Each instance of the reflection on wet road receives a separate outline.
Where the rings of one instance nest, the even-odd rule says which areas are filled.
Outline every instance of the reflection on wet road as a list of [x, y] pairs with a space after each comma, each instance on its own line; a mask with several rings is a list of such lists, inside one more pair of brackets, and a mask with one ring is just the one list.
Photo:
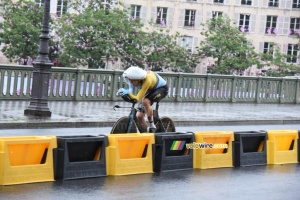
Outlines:
[[22, 200], [75, 199], [89, 200], [90, 199], [184, 199], [188, 198], [203, 199], [273, 199], [295, 199], [299, 198], [300, 192], [300, 164], [287, 164], [285, 165], [272, 165], [245, 167], [229, 168], [207, 169], [203, 170], [197, 169], [148, 174], [144, 174], [121, 176], [112, 176], [96, 178], [49, 182], [7, 186], [0, 186], [0, 200]]

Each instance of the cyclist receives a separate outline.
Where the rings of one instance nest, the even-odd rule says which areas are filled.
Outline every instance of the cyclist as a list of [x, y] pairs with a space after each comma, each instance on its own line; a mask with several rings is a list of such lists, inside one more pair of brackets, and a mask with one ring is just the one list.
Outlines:
[[[153, 111], [152, 106], [153, 102], [159, 101], [165, 97], [168, 93], [168, 86], [165, 80], [160, 76], [156, 73], [151, 71], [146, 71], [138, 67], [132, 66], [126, 70], [123, 74], [123, 79], [127, 82], [129, 89], [120, 88], [118, 91], [121, 96], [122, 96], [125, 101], [128, 97], [132, 100], [136, 100], [136, 102], [139, 102], [137, 117], [143, 128], [147, 128], [147, 124], [144, 118], [146, 113], [148, 120], [149, 124], [148, 131], [151, 132], [155, 132], [156, 128], [153, 119]], [[140, 89], [136, 96], [132, 94], [133, 88]]]

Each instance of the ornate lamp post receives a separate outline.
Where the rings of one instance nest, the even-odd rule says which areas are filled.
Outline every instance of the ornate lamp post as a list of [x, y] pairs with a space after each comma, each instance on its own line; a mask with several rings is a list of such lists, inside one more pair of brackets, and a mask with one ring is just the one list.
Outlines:
[[49, 34], [50, 9], [50, 0], [45, 0], [44, 11], [43, 22], [41, 31], [40, 40], [39, 52], [38, 57], [34, 60], [33, 65], [33, 75], [32, 90], [30, 103], [28, 107], [24, 112], [24, 115], [27, 115], [43, 117], [51, 117], [51, 113], [48, 107], [48, 85], [51, 72], [52, 63], [49, 59], [48, 54], [49, 50], [48, 49], [48, 40], [50, 39]]

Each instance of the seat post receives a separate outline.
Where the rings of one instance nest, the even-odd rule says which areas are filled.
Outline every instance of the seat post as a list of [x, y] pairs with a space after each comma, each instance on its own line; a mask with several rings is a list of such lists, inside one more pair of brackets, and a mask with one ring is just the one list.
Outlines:
[[155, 121], [159, 118], [158, 113], [159, 106], [159, 102], [156, 102], [156, 106], [154, 111], [153, 109], [153, 116], [155, 120]]

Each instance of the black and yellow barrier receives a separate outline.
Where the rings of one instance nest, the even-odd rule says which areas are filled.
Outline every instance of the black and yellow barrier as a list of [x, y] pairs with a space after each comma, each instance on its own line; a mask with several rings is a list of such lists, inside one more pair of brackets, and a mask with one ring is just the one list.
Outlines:
[[153, 173], [152, 152], [152, 144], [154, 144], [154, 135], [151, 133], [144, 133], [142, 134], [114, 134], [108, 135], [108, 141], [109, 145], [106, 149], [106, 159], [107, 175], [125, 175], [132, 174], [149, 173]]
[[298, 132], [298, 163], [300, 163], [300, 129]]
[[228, 167], [233, 167], [232, 144], [234, 140], [234, 133], [231, 131], [218, 131], [216, 132], [195, 132], [195, 143], [194, 152], [193, 167], [201, 169], [213, 168]]
[[243, 166], [262, 165], [266, 165], [267, 163], [267, 155], [266, 151], [267, 151], [266, 145], [267, 137], [267, 132], [263, 131], [246, 131], [242, 132], [234, 132], [233, 153], [233, 162], [234, 166]]
[[55, 179], [63, 179], [63, 180], [84, 178], [106, 176], [106, 169], [105, 148], [108, 144], [107, 136], [102, 135], [96, 136], [85, 135], [81, 136], [57, 136], [57, 147], [54, 151], [54, 161]]
[[267, 163], [270, 164], [278, 164], [297, 163], [298, 161], [298, 131], [296, 130], [269, 130], [271, 131], [267, 131], [268, 135], [267, 146]]
[[155, 133], [155, 143], [153, 146], [153, 163], [154, 167], [153, 169], [155, 172], [175, 170], [192, 169], [193, 167], [193, 149], [187, 149], [186, 145], [194, 143], [194, 133], [179, 133], [175, 132], [173, 133]]
[[23, 137], [8, 137], [0, 138], [0, 185], [8, 185], [37, 182], [54, 181], [53, 162], [53, 148], [56, 148], [56, 138], [53, 136], [27, 136]]

